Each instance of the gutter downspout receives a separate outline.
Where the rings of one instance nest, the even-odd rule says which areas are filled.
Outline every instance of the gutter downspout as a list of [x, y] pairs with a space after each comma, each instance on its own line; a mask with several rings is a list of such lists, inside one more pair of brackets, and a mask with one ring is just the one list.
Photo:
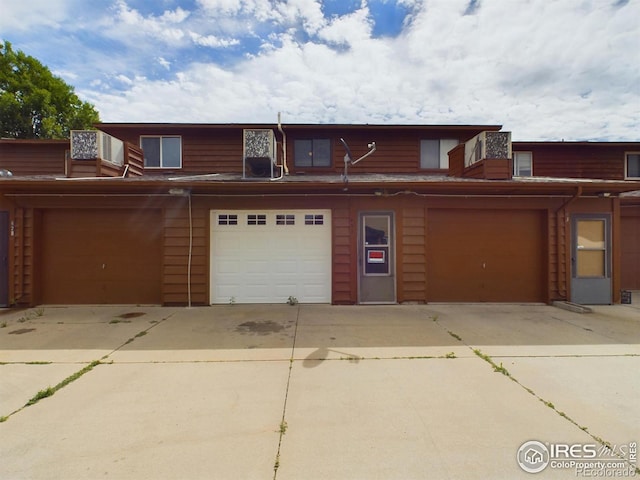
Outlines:
[[[562, 225], [566, 236], [566, 228], [565, 224], [570, 220], [565, 210], [573, 203], [581, 197], [582, 193], [582, 186], [578, 186], [575, 195], [567, 200], [555, 211], [556, 217], [556, 236], [557, 274], [557, 283], [558, 293], [560, 293], [560, 287], [562, 284], [562, 272], [560, 266], [560, 260], [562, 255], [562, 251], [559, 233], [561, 224]], [[568, 300], [568, 286], [570, 283], [570, 279], [571, 271], [573, 267], [571, 262], [569, 272], [565, 272], [565, 289], [564, 294], [565, 300]], [[568, 242], [569, 247], [572, 242]], [[566, 254], [566, 246], [565, 248], [565, 256]]]
[[282, 126], [281, 121], [281, 114], [282, 113], [278, 112], [278, 128], [282, 135], [283, 139], [282, 147], [283, 153], [283, 163], [282, 167], [285, 175], [289, 175], [289, 171], [287, 163], [286, 142], [286, 135]]

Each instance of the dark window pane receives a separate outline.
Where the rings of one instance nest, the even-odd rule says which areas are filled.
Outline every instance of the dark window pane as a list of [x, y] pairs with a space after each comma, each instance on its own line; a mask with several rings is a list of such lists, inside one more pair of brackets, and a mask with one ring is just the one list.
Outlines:
[[440, 169], [440, 140], [421, 140], [420, 167], [424, 169]]
[[160, 137], [143, 137], [141, 140], [141, 147], [144, 153], [144, 161], [145, 167], [160, 167]]
[[305, 167], [312, 166], [312, 157], [313, 153], [312, 142], [311, 140], [296, 140], [294, 143], [294, 162], [296, 166]]
[[627, 177], [640, 177], [640, 154], [627, 154]]
[[162, 137], [162, 167], [168, 167], [179, 168], [181, 161], [181, 141], [180, 137]]
[[329, 139], [317, 139], [313, 141], [313, 166], [318, 167], [326, 167], [331, 166], [331, 144]]

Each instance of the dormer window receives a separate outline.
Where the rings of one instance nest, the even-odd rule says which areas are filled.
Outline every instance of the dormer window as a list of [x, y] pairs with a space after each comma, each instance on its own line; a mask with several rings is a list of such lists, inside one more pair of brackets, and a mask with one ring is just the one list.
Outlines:
[[449, 166], [448, 152], [459, 144], [458, 139], [423, 139], [420, 144], [420, 169], [447, 169]]
[[327, 138], [316, 138], [312, 139], [298, 139], [294, 141], [294, 162], [296, 167], [331, 167], [331, 140]]
[[140, 139], [140, 145], [144, 153], [144, 164], [145, 168], [181, 168], [181, 136], [142, 136]]
[[533, 176], [533, 169], [532, 152], [513, 152], [513, 176]]
[[625, 177], [635, 179], [640, 178], [640, 153], [636, 152], [631, 153], [626, 153], [625, 168]]

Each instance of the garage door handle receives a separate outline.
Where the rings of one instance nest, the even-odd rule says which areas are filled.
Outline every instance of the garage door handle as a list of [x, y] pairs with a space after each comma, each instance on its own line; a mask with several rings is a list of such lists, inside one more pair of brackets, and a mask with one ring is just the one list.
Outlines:
[[103, 263], [102, 266], [103, 271], [106, 267], [106, 264]]
[[486, 262], [483, 262], [482, 267], [484, 269], [486, 269]]

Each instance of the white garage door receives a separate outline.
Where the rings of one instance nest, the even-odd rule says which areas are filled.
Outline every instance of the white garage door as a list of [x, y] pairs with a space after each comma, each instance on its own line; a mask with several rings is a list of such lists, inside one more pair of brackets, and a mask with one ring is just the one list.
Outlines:
[[285, 303], [291, 295], [302, 303], [331, 303], [331, 210], [212, 210], [211, 215], [211, 303]]

